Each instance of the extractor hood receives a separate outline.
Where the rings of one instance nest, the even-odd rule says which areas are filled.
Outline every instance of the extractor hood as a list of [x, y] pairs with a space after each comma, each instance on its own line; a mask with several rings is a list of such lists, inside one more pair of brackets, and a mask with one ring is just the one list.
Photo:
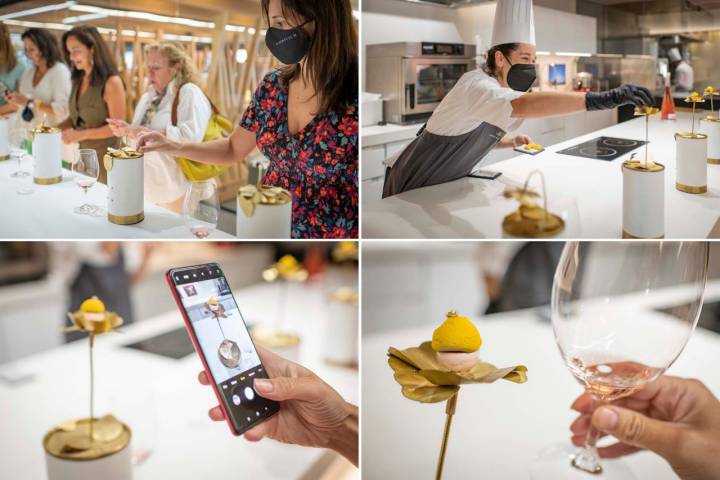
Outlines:
[[440, 6], [450, 8], [456, 8], [464, 6], [474, 5], [487, 3], [491, 0], [397, 0], [402, 1], [409, 3], [432, 5], [436, 6]]

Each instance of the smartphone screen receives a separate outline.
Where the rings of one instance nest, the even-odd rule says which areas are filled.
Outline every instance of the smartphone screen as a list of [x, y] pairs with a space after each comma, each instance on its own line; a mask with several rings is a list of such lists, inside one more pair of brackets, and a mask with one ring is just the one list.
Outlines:
[[276, 413], [279, 409], [279, 403], [261, 397], [254, 391], [253, 382], [255, 378], [268, 378], [246, 326], [245, 322], [222, 271], [216, 263], [170, 270], [167, 275], [177, 302], [183, 313], [186, 325], [196, 350], [201, 357], [206, 371], [212, 378], [213, 387], [233, 433], [239, 435]]

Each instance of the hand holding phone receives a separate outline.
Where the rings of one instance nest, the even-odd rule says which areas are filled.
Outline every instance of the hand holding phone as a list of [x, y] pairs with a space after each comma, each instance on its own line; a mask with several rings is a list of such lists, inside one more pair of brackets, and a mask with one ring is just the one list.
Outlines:
[[[254, 386], [259, 395], [282, 403], [278, 414], [244, 433], [246, 440], [258, 441], [265, 437], [286, 443], [311, 447], [332, 448], [357, 466], [358, 442], [357, 434], [358, 416], [358, 408], [347, 402], [331, 387], [311, 371], [264, 348], [258, 346], [258, 353], [269, 374], [270, 379], [256, 379]], [[209, 410], [209, 417], [216, 422], [225, 420], [223, 410], [219, 405]], [[197, 376], [201, 384], [210, 386], [212, 381], [204, 371]]]
[[196, 351], [201, 359], [224, 416], [233, 434], [240, 435], [278, 412], [279, 403], [261, 397], [254, 388], [254, 379], [267, 379], [268, 375], [260, 359], [223, 272], [216, 263], [169, 270], [165, 275], [177, 304], [183, 315], [187, 329]]

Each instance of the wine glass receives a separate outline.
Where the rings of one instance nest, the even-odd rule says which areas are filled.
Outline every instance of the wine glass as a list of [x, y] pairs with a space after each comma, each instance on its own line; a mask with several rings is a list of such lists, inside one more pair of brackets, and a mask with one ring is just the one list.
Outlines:
[[29, 142], [28, 131], [26, 128], [16, 128], [10, 131], [10, 155], [17, 160], [18, 165], [18, 169], [9, 176], [15, 178], [22, 178], [30, 176], [31, 173], [22, 169], [22, 161], [27, 154], [27, 147]]
[[72, 174], [74, 182], [85, 192], [83, 205], [74, 208], [74, 213], [82, 215], [92, 215], [97, 212], [98, 207], [87, 203], [87, 195], [88, 191], [97, 181], [100, 169], [96, 151], [92, 149], [81, 149], [76, 151], [75, 157], [75, 161], [72, 165]]
[[183, 218], [185, 223], [196, 238], [203, 239], [208, 237], [217, 226], [220, 209], [220, 204], [216, 184], [211, 180], [207, 181], [195, 182], [189, 183], [186, 190], [183, 206]]
[[[680, 355], [697, 323], [702, 305], [707, 273], [709, 246], [707, 242], [634, 242], [570, 242], [566, 244], [555, 274], [552, 295], [552, 324], [558, 348], [568, 368], [592, 399], [594, 408], [633, 394], [663, 374]], [[601, 466], [596, 445], [600, 433], [591, 427], [587, 435], [584, 448], [576, 452], [566, 448], [554, 448], [543, 454], [531, 468], [532, 478], [588, 478], [588, 473], [602, 474], [602, 478], [632, 479], [636, 477], [622, 461], [607, 462]]]

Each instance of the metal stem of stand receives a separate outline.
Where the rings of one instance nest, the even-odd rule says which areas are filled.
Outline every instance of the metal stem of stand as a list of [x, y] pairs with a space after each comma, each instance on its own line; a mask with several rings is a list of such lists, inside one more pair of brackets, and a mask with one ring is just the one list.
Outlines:
[[93, 359], [94, 333], [90, 333], [89, 337], [90, 373], [90, 413], [89, 430], [90, 442], [93, 443], [94, 423], [94, 364]]
[[646, 119], [646, 134], [645, 155], [645, 162], [644, 166], [647, 170], [648, 159], [648, 155], [649, 135], [649, 119], [650, 115], [648, 114], [649, 115], [645, 115]]
[[436, 480], [441, 480], [446, 452], [452, 420], [454, 414], [456, 409], [457, 399], [459, 391], [449, 399], [446, 404], [446, 418], [442, 443], [436, 474]]
[[528, 176], [524, 185], [522, 192], [524, 194], [526, 193], [528, 188], [531, 177], [536, 174], [540, 175], [541, 180], [542, 190], [543, 202], [545, 213], [545, 219], [548, 220], [549, 218], [549, 213], [548, 209], [545, 182], [544, 174], [539, 170], [533, 170]]
[[691, 102], [693, 103], [692, 120], [691, 134], [694, 136], [694, 128], [695, 112], [696, 102]]

